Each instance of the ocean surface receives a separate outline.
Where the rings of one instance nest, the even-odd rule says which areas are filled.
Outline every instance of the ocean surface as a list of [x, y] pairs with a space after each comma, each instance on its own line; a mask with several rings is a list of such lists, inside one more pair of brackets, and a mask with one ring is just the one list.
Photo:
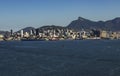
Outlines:
[[16, 41], [0, 42], [0, 76], [120, 76], [120, 40], [68, 40], [66, 41], [22, 41]]

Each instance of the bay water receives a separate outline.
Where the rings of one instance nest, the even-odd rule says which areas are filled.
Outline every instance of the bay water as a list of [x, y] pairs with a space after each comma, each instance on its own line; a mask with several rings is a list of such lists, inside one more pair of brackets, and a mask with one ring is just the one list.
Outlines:
[[64, 41], [16, 41], [0, 42], [0, 76], [120, 76], [120, 40], [68, 40]]

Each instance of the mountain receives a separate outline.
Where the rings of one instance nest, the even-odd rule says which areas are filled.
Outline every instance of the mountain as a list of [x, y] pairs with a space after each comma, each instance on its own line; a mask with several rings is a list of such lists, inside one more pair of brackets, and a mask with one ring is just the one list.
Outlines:
[[113, 30], [120, 30], [120, 17], [116, 18], [115, 19], [106, 21], [104, 26], [108, 29]]
[[19, 32], [20, 34], [20, 31], [23, 30], [25, 32], [30, 32], [30, 30], [35, 30], [35, 28], [33, 27], [27, 27], [22, 29], [16, 32]]
[[[94, 21], [80, 17], [78, 17], [78, 19], [73, 21], [67, 26], [65, 27], [52, 25], [48, 25], [37, 28], [32, 27], [28, 27], [21, 29], [22, 30], [25, 32], [30, 32], [30, 30], [35, 31], [36, 30], [41, 31], [46, 30], [50, 29], [49, 30], [53, 29], [57, 30], [55, 29], [64, 29], [68, 28], [69, 29], [79, 30], [84, 29], [88, 30], [93, 29], [101, 29], [105, 30], [118, 31], [120, 30], [120, 17], [118, 17], [112, 20], [104, 21]], [[20, 31], [20, 30], [16, 32], [19, 32], [20, 34]]]
[[1, 36], [2, 35], [9, 34], [11, 33], [7, 31], [0, 31]]
[[89, 19], [85, 19], [81, 17], [78, 18], [78, 19], [71, 22], [68, 26], [68, 28], [77, 29], [88, 29], [94, 27], [95, 27], [96, 23], [96, 22], [88, 20]]
[[21, 30], [23, 30], [24, 34], [26, 32], [30, 33], [30, 29], [31, 30], [35, 33], [36, 31], [43, 32], [45, 30], [50, 30], [55, 29], [53, 30], [61, 29], [65, 29], [65, 27], [52, 25], [45, 25], [47, 26], [38, 27], [40, 28], [28, 27], [24, 28], [16, 32], [19, 33], [20, 33]]
[[71, 28], [76, 30], [87, 29], [100, 29], [109, 30], [116, 31], [120, 30], [120, 18], [119, 17], [112, 20], [104, 21], [93, 21], [80, 17], [78, 19], [71, 22], [67, 27], [67, 28]]
[[55, 29], [65, 29], [65, 27], [53, 25], [46, 25], [48, 26], [43, 26], [37, 29], [43, 30], [47, 30], [50, 29], [48, 30]]
[[38, 30], [40, 32], [46, 31], [49, 30], [53, 30], [54, 29], [57, 33], [59, 28], [59, 30], [64, 29], [65, 29], [65, 27], [52, 25], [45, 25], [47, 26], [42, 26], [42, 27], [35, 29]]

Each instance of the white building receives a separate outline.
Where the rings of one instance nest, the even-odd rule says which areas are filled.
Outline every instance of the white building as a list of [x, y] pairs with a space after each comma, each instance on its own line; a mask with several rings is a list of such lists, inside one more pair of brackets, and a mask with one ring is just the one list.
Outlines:
[[24, 35], [24, 33], [22, 29], [21, 31], [21, 37], [25, 36]]
[[4, 36], [0, 34], [0, 41], [2, 41], [4, 37]]

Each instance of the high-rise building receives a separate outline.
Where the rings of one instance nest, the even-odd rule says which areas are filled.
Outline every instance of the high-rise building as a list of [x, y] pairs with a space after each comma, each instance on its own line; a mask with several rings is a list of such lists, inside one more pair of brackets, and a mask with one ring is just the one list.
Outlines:
[[13, 34], [13, 30], [11, 28], [10, 33], [11, 37]]
[[25, 36], [24, 35], [23, 30], [21, 30], [21, 37]]
[[30, 30], [30, 35], [33, 35], [33, 32], [34, 31]]
[[36, 29], [36, 36], [40, 35], [39, 34], [39, 29]]

